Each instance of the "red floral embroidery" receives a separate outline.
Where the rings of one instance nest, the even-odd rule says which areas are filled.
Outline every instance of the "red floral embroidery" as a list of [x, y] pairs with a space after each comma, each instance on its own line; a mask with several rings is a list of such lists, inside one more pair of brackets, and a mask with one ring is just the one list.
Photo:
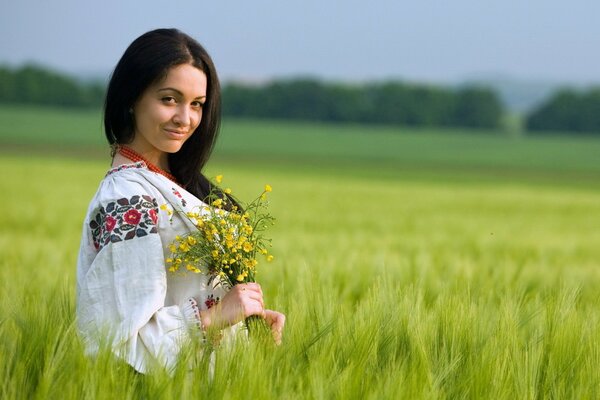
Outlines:
[[148, 213], [153, 223], [156, 224], [158, 220], [158, 215], [156, 210], [154, 209], [150, 209]]
[[186, 201], [178, 190], [174, 188], [172, 188], [172, 191], [174, 195], [180, 199], [182, 206], [184, 206], [185, 207], [187, 203]]
[[116, 224], [117, 220], [109, 215], [109, 216], [106, 217], [105, 222], [105, 230], [109, 232], [111, 232], [114, 228]]
[[89, 222], [89, 226], [92, 232], [92, 236], [94, 247], [98, 250], [109, 244], [157, 233], [158, 209], [158, 205], [155, 199], [145, 195], [141, 196], [137, 195], [130, 198], [122, 198], [109, 203], [104, 207], [100, 208], [94, 218]]
[[209, 310], [212, 307], [216, 305], [220, 302], [220, 298], [218, 297], [215, 298], [213, 294], [212, 294], [208, 296], [204, 303]]
[[133, 225], [137, 225], [140, 221], [141, 217], [141, 213], [134, 209], [130, 209], [124, 214], [123, 219], [126, 223]]

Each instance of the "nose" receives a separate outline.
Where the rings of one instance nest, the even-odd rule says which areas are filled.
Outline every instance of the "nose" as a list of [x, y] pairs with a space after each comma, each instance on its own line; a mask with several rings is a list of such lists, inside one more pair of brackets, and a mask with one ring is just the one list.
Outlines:
[[187, 106], [182, 105], [178, 107], [177, 108], [176, 112], [173, 118], [173, 122], [179, 126], [189, 126], [191, 121], [191, 115], [190, 111]]

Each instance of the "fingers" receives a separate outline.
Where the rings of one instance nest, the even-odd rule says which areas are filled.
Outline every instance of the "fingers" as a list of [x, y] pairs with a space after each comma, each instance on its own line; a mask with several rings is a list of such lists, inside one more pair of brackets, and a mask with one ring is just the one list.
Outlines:
[[255, 315], [265, 318], [265, 311], [263, 306], [262, 303], [255, 300], [249, 300], [243, 304], [243, 317], [246, 318]]
[[240, 302], [242, 302], [246, 299], [258, 301], [264, 309], [264, 303], [262, 291], [259, 284], [240, 284], [235, 286], [233, 290], [237, 292]]
[[239, 306], [244, 318], [254, 315], [260, 316], [264, 318], [264, 302], [261, 288], [259, 284], [253, 283], [249, 283], [245, 284], [238, 284], [231, 290], [236, 292]]
[[262, 296], [263, 292], [261, 286], [257, 283], [247, 283], [243, 284], [238, 284], [233, 288], [237, 288], [242, 291], [254, 291], [258, 293]]
[[279, 332], [275, 342], [281, 342], [281, 332], [286, 319], [283, 314], [272, 311], [268, 314], [264, 308], [263, 292], [259, 284], [255, 283], [237, 284], [225, 295], [218, 307], [211, 310], [214, 314], [215, 323], [218, 322], [218, 326], [230, 326], [237, 323], [243, 319], [253, 315], [256, 315], [266, 319], [274, 332]]
[[281, 313], [275, 311], [269, 310], [265, 310], [265, 318], [267, 322], [271, 327], [272, 336], [276, 344], [280, 345], [282, 341], [282, 336], [283, 330], [285, 323], [285, 315]]

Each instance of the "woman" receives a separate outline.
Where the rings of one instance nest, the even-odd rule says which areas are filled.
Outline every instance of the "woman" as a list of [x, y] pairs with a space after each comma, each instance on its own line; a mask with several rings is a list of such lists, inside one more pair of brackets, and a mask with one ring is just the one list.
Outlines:
[[240, 284], [227, 291], [220, 285], [211, 284], [208, 276], [201, 274], [176, 274], [166, 272], [165, 261], [169, 254], [168, 246], [175, 237], [195, 229], [190, 221], [178, 213], [169, 215], [159, 207], [168, 203], [185, 212], [198, 207], [211, 189], [210, 183], [201, 173], [216, 140], [220, 121], [220, 88], [215, 68], [208, 54], [194, 39], [176, 29], [158, 29], [142, 35], [129, 46], [115, 68], [108, 86], [104, 116], [105, 134], [114, 151], [112, 166], [91, 202], [84, 223], [77, 273], [77, 312], [79, 329], [90, 353], [98, 352], [102, 339], [110, 338], [109, 344], [116, 354], [144, 374], [154, 362], [167, 367], [173, 366], [183, 345], [196, 337], [190, 329], [202, 332], [219, 330], [225, 338], [233, 335], [242, 320], [252, 315], [262, 316], [270, 326], [275, 340], [279, 344], [285, 319], [283, 314], [264, 308], [262, 291], [257, 283]]

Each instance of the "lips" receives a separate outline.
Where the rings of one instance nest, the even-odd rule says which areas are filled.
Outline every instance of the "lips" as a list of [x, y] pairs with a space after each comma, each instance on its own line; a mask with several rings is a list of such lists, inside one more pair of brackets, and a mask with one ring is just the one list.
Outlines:
[[168, 136], [179, 139], [179, 138], [184, 137], [187, 135], [187, 132], [183, 131], [167, 129], [163, 130], [166, 132]]

